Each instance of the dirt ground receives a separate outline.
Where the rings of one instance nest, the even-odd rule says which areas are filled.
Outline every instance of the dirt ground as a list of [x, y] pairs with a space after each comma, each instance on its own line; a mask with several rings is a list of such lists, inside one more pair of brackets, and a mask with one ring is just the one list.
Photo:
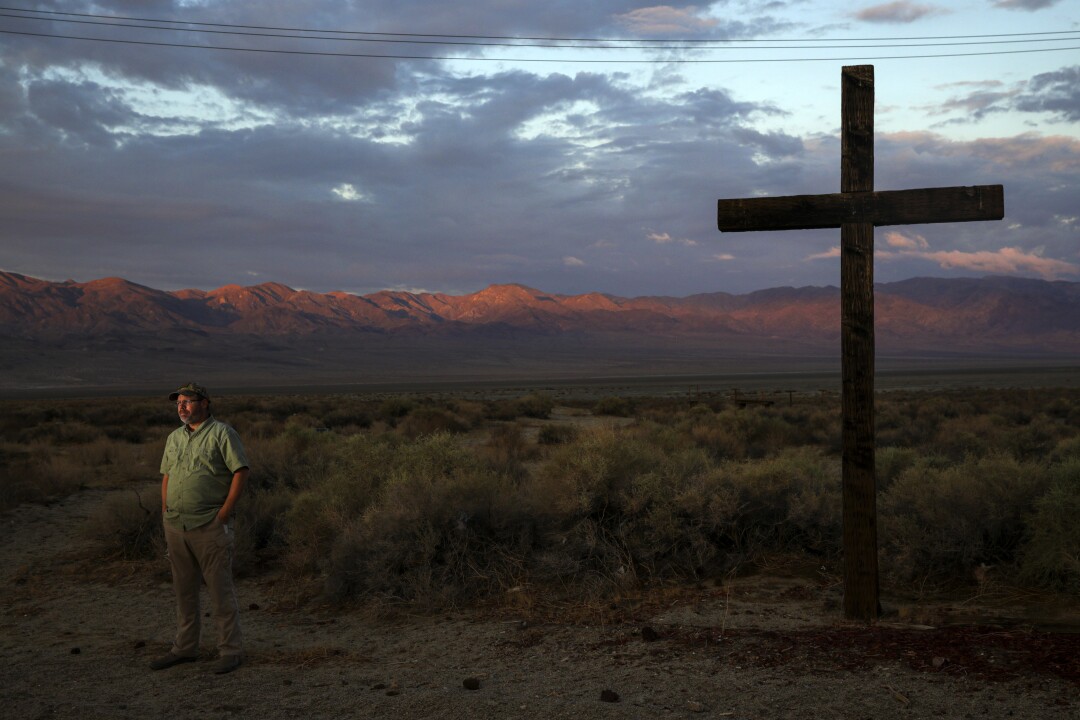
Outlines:
[[[294, 603], [272, 577], [244, 579], [238, 584], [249, 660], [237, 672], [219, 677], [211, 673], [212, 633], [204, 632], [204, 661], [151, 673], [146, 663], [167, 650], [173, 627], [173, 600], [163, 559], [160, 573], [139, 565], [101, 565], [88, 560], [81, 527], [109, 493], [90, 489], [56, 504], [22, 506], [0, 517], [0, 705], [5, 718], [353, 718], [816, 718], [1080, 718], [1080, 633], [1072, 608], [1044, 618], [1055, 630], [1035, 630], [996, 608], [999, 620], [987, 624], [985, 610], [972, 605], [899, 607], [873, 628], [840, 620], [840, 588], [825, 578], [767, 573], [708, 588], [672, 590], [586, 612], [578, 608], [471, 610], [429, 616], [388, 618]], [[959, 622], [966, 614], [984, 619], [978, 626]]]

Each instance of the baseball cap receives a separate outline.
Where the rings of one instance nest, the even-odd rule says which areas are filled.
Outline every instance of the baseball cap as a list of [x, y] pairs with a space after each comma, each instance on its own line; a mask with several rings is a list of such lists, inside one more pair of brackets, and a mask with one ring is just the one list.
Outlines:
[[210, 398], [208, 391], [204, 386], [196, 383], [187, 383], [169, 395], [169, 401], [175, 401], [181, 395], [190, 396], [194, 395], [209, 400]]

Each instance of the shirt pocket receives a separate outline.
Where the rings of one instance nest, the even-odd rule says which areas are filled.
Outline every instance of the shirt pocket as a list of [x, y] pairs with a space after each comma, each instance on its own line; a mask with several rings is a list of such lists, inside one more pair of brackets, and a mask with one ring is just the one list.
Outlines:
[[167, 475], [171, 473], [176, 466], [179, 455], [179, 450], [174, 446], [170, 446], [165, 449], [162, 462], [162, 467]]

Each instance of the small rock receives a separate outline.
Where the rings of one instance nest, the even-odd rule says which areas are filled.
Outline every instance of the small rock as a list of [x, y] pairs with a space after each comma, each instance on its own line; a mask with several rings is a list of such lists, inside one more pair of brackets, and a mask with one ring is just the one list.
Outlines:
[[695, 701], [689, 701], [687, 704], [688, 711], [695, 713], [701, 713], [705, 711], [705, 707], [703, 703]]
[[935, 669], [940, 669], [948, 664], [949, 661], [943, 657], [933, 657], [932, 664]]
[[601, 692], [600, 696], [600, 700], [603, 702], [615, 703], [619, 702], [620, 698], [617, 693], [608, 689], [606, 689]]
[[473, 677], [468, 677], [463, 680], [463, 687], [468, 690], [474, 691], [480, 689], [480, 679]]

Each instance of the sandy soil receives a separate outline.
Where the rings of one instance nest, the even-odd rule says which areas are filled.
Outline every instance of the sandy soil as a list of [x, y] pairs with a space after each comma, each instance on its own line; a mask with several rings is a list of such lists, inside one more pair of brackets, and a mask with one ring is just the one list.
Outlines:
[[228, 676], [210, 674], [212, 639], [204, 633], [205, 661], [151, 673], [147, 661], [166, 650], [172, 632], [173, 602], [164, 562], [160, 569], [90, 562], [80, 533], [84, 522], [107, 497], [107, 491], [87, 491], [51, 506], [23, 506], [0, 517], [0, 707], [5, 718], [348, 718], [794, 718], [1080, 718], [1080, 635], [1013, 626], [941, 624], [948, 614], [941, 608], [909, 608], [872, 628], [840, 621], [838, 588], [820, 578], [764, 575], [713, 588], [655, 593], [645, 601], [614, 603], [602, 613], [557, 607], [554, 612], [473, 610], [428, 617], [373, 618], [370, 613], [291, 605], [288, 593], [266, 576], [239, 582], [248, 652], [248, 663]]

